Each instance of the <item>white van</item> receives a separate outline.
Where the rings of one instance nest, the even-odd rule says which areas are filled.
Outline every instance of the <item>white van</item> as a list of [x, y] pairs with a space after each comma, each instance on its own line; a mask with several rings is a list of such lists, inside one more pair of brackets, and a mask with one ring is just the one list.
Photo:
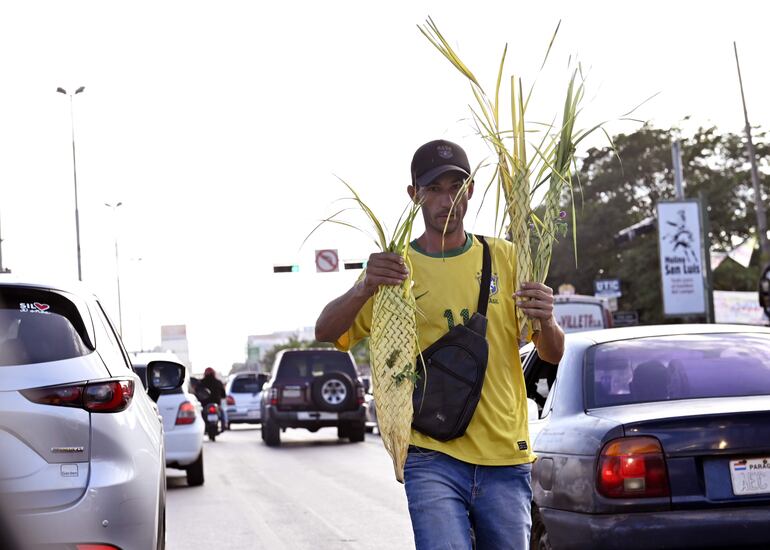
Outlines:
[[554, 316], [565, 333], [608, 328], [613, 327], [612, 314], [608, 306], [608, 299], [587, 295], [570, 294], [570, 295], [559, 294], [554, 296]]

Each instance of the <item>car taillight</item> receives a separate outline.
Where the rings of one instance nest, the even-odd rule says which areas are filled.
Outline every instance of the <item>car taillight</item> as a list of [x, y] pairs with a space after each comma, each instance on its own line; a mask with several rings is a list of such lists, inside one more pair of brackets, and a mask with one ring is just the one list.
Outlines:
[[83, 408], [83, 392], [86, 385], [79, 385], [75, 386], [62, 386], [30, 389], [21, 391], [22, 395], [34, 403], [49, 405]]
[[129, 405], [134, 393], [134, 383], [130, 380], [121, 380], [94, 384], [88, 384], [85, 389], [84, 396], [84, 400], [85, 408], [92, 412], [118, 412], [123, 410]]
[[76, 547], [77, 550], [121, 550], [117, 547], [112, 545], [106, 544], [77, 544]]
[[227, 406], [228, 405], [235, 405], [236, 403], [234, 398], [232, 395], [228, 395], [226, 399]]
[[269, 401], [271, 405], [278, 405], [278, 394], [279, 396], [278, 388], [274, 387], [270, 389], [269, 394]]
[[82, 408], [91, 412], [119, 412], [127, 408], [131, 401], [134, 393], [134, 382], [130, 380], [113, 380], [83, 384], [30, 389], [20, 391], [30, 401], [40, 404]]
[[180, 404], [176, 418], [175, 425], [183, 425], [192, 424], [195, 422], [196, 416], [195, 406], [189, 401], [185, 401]]
[[613, 440], [607, 443], [600, 452], [597, 475], [597, 488], [599, 493], [606, 497], [618, 498], [659, 497], [670, 495], [670, 491], [665, 460], [660, 442], [654, 437], [631, 437]]
[[359, 406], [365, 403], [365, 395], [364, 388], [360, 385], [357, 389], [357, 403]]

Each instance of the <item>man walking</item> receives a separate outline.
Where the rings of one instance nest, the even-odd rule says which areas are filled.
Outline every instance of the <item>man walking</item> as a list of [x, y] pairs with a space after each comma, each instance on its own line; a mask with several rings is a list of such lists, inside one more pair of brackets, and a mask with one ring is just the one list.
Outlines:
[[[514, 256], [511, 242], [487, 237], [492, 260], [491, 280], [487, 314], [488, 363], [480, 401], [463, 436], [441, 442], [413, 429], [404, 474], [406, 492], [417, 550], [471, 549], [471, 531], [479, 550], [523, 550], [529, 547], [531, 488], [531, 464], [534, 460], [528, 435], [526, 393], [518, 351], [519, 335], [516, 329], [516, 307], [529, 317], [540, 321], [541, 330], [533, 336], [540, 358], [557, 365], [564, 349], [564, 336], [553, 316], [553, 289], [539, 283], [524, 283], [520, 289], [513, 288], [511, 263]], [[408, 255], [413, 271], [414, 291], [419, 311], [417, 316], [419, 347], [422, 351], [455, 326], [468, 320], [478, 306], [483, 248], [478, 238], [466, 232], [463, 221], [473, 190], [473, 181], [464, 189], [464, 181], [470, 177], [470, 165], [464, 149], [449, 141], [435, 140], [418, 148], [411, 163], [411, 183], [406, 190], [413, 201], [420, 202], [426, 231], [411, 243]], [[377, 253], [370, 255], [364, 277], [344, 294], [326, 305], [316, 324], [316, 340], [334, 342], [341, 349], [348, 349], [370, 332], [373, 297], [380, 285], [399, 285], [407, 278], [407, 269], [399, 254]]]

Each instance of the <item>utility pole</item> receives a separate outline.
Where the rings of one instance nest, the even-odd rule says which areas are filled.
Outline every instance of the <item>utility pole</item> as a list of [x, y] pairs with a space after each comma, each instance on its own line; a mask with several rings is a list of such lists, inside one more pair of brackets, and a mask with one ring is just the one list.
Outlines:
[[121, 338], [123, 337], [122, 328], [122, 309], [121, 298], [120, 275], [120, 265], [119, 258], [118, 237], [117, 208], [121, 206], [123, 202], [117, 202], [116, 204], [104, 203], [105, 205], [113, 210], [115, 231], [114, 238], [115, 259], [116, 271], [117, 292], [117, 296], [119, 331]]
[[680, 142], [676, 139], [672, 144], [672, 159], [674, 175], [675, 188], [676, 200], [684, 200], [684, 182], [681, 159], [681, 149]]
[[80, 234], [80, 229], [78, 203], [78, 189], [77, 184], [76, 161], [75, 143], [74, 120], [73, 96], [83, 92], [85, 87], [81, 85], [74, 93], [70, 94], [62, 87], [58, 87], [56, 92], [69, 96], [70, 102], [71, 126], [72, 149], [73, 163], [74, 195], [75, 201], [75, 216], [76, 234], [77, 254], [78, 280], [82, 281], [81, 255]]
[[745, 121], [745, 129], [747, 140], [746, 146], [751, 166], [751, 177], [755, 200], [755, 209], [757, 220], [757, 229], [760, 246], [761, 258], [760, 265], [765, 265], [770, 259], [770, 244], [767, 237], [767, 225], [766, 212], [761, 191], [754, 147], [751, 135], [751, 127], [749, 122], [740, 68], [736, 43], [734, 41], [734, 48]]

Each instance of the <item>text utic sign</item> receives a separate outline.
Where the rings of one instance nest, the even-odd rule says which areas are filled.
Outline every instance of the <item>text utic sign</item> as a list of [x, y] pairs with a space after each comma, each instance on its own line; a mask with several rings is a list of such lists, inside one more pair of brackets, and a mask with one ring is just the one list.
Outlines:
[[705, 268], [703, 263], [701, 221], [699, 203], [695, 199], [657, 203], [657, 215], [660, 265], [664, 312], [668, 316], [697, 315], [706, 313]]
[[594, 295], [609, 298], [618, 298], [622, 296], [620, 279], [598, 279], [594, 281]]

